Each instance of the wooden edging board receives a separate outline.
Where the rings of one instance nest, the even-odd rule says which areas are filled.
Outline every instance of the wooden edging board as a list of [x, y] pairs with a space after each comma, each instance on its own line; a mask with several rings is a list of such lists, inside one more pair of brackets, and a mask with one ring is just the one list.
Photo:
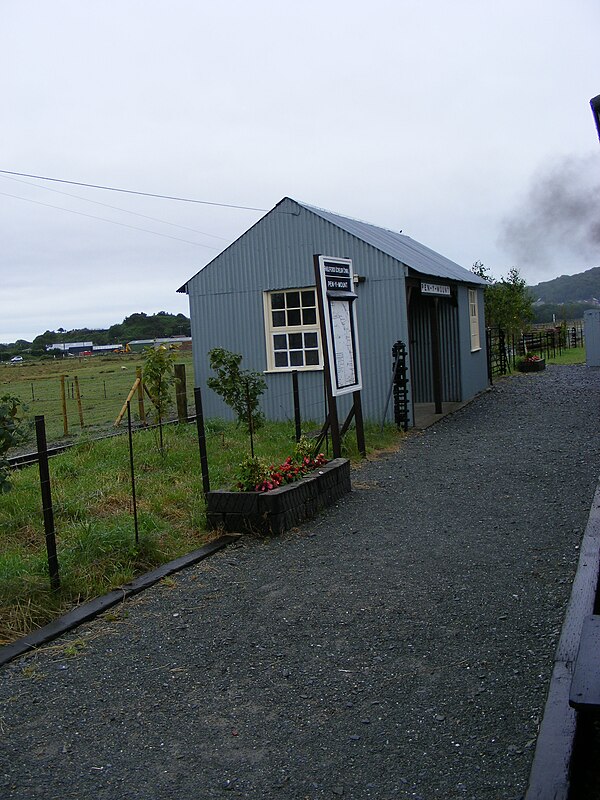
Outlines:
[[548, 695], [539, 732], [525, 800], [567, 800], [570, 786], [570, 767], [577, 722], [576, 711], [569, 706], [569, 692], [584, 618], [593, 612], [599, 574], [600, 556], [600, 483], [596, 489], [582, 542], [578, 564], [556, 654]]
[[11, 643], [0, 648], [0, 667], [14, 659], [41, 646], [99, 615], [115, 605], [157, 583], [164, 578], [196, 563], [212, 555], [238, 539], [238, 535], [225, 535], [188, 554], [171, 561], [107, 594], [84, 603], [47, 625]]

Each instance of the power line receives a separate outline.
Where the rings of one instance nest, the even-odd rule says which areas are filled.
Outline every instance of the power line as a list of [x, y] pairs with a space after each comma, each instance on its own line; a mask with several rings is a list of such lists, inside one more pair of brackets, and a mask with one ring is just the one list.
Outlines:
[[11, 175], [21, 177], [26, 177], [35, 179], [104, 190], [169, 200], [214, 206], [219, 207], [262, 212], [266, 212], [268, 209], [208, 201], [139, 191], [107, 186], [56, 178], [0, 169], [0, 174]]
[[22, 180], [5, 174], [3, 178], [25, 185], [30, 186], [87, 202], [96, 205], [108, 208], [163, 224], [178, 228], [225, 241], [229, 241], [226, 238], [187, 226], [185, 226], [158, 218], [98, 201], [92, 200], [88, 198], [59, 190], [54, 188]]
[[187, 240], [167, 234], [139, 227], [78, 211], [57, 206], [44, 202], [22, 197], [8, 193], [0, 192], [0, 196], [4, 196], [30, 203], [59, 210], [69, 213], [101, 221], [108, 223], [166, 238], [213, 250], [219, 249], [213, 246]]

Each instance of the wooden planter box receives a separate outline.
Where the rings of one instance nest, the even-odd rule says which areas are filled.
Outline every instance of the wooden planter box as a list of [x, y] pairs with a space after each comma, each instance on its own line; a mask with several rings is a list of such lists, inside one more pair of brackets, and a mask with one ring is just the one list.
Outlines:
[[518, 370], [522, 372], [537, 372], [545, 370], [545, 359], [541, 359], [537, 361], [527, 362], [523, 361], [518, 363], [517, 366]]
[[265, 535], [281, 533], [314, 516], [325, 507], [335, 502], [351, 490], [349, 460], [340, 458], [331, 461], [298, 481], [264, 493], [250, 492], [212, 491], [207, 494], [207, 521], [209, 529], [219, 529], [229, 532], [251, 532]]

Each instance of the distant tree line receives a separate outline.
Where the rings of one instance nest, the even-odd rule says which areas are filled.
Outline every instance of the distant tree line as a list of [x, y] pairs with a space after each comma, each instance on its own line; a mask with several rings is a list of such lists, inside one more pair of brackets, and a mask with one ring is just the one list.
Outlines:
[[600, 302], [600, 267], [596, 267], [572, 276], [563, 275], [550, 281], [542, 282], [530, 288], [534, 301], [549, 304], [561, 305], [570, 304], [588, 304], [595, 300]]
[[582, 319], [585, 310], [592, 309], [597, 309], [599, 305], [585, 303], [573, 302], [568, 303], [548, 303], [534, 304], [533, 309], [534, 315], [533, 322], [538, 323], [554, 323], [559, 324], [564, 321], [569, 322]]
[[122, 323], [116, 324], [107, 329], [91, 329], [87, 328], [67, 330], [59, 328], [55, 331], [48, 330], [34, 338], [33, 342], [21, 340], [8, 344], [0, 344], [0, 360], [8, 360], [15, 355], [26, 353], [34, 355], [45, 355], [47, 346], [55, 343], [91, 341], [96, 345], [122, 344], [134, 340], [143, 339], [166, 338], [174, 336], [190, 336], [191, 327], [189, 318], [182, 313], [175, 315], [161, 311], [153, 315], [148, 315], [143, 312], [135, 313], [125, 318]]

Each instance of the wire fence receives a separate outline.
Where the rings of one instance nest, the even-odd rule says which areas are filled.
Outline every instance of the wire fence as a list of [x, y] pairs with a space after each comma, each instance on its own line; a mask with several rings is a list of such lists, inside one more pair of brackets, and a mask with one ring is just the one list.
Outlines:
[[509, 335], [499, 328], [487, 328], [487, 343], [488, 371], [490, 379], [510, 373], [516, 368], [518, 360], [529, 354], [533, 353], [547, 359], [554, 358], [561, 355], [563, 351], [584, 346], [584, 329], [582, 321], [567, 326], [563, 325], [549, 328], [545, 326], [538, 326], [518, 335]]
[[[123, 365], [108, 363], [95, 370], [74, 370], [58, 374], [13, 378], [13, 368], [8, 367], [2, 376], [5, 380], [0, 385], [0, 393], [8, 392], [18, 397], [24, 405], [27, 417], [44, 416], [48, 443], [55, 444], [70, 441], [83, 435], [87, 438], [115, 432], [117, 418], [124, 409], [126, 399], [139, 374], [140, 367], [133, 362]], [[137, 404], [131, 404], [134, 424], [148, 423], [152, 422], [152, 406], [146, 397], [144, 409], [147, 416], [142, 420], [142, 413]], [[19, 451], [25, 451], [35, 446], [35, 431], [31, 425], [26, 438]], [[171, 420], [179, 417], [173, 390], [173, 407], [168, 415]], [[192, 370], [191, 362], [187, 363], [187, 370]], [[7, 372], [11, 380], [6, 380]]]
[[[26, 535], [31, 538], [33, 527], [43, 527], [43, 539], [47, 553], [47, 566], [52, 592], [61, 591], [61, 549], [72, 550], [71, 537], [77, 535], [72, 528], [80, 529], [94, 525], [94, 508], [100, 498], [109, 498], [109, 504], [117, 504], [125, 514], [119, 525], [124, 534], [133, 525], [133, 539], [137, 547], [140, 541], [136, 484], [140, 480], [146, 530], [156, 524], [148, 521], [148, 508], [158, 485], [186, 485], [182, 490], [182, 502], [175, 508], [159, 508], [158, 513], [181, 514], [183, 503], [198, 504], [198, 497], [210, 491], [209, 470], [219, 488], [222, 484], [223, 474], [231, 475], [232, 462], [238, 463], [250, 454], [252, 447], [252, 430], [246, 431], [222, 420], [209, 420], [205, 425], [202, 414], [200, 389], [194, 389], [194, 402], [186, 422], [196, 422], [197, 435], [190, 424], [178, 429], [185, 432], [185, 462], [178, 461], [176, 474], [167, 460], [153, 464], [144, 440], [136, 438], [145, 431], [134, 427], [131, 399], [127, 401], [122, 432], [128, 435], [111, 462], [107, 474], [101, 475], [100, 464], [102, 456], [91, 462], [91, 469], [98, 472], [86, 480], [79, 467], [70, 466], [68, 461], [56, 460], [56, 469], [50, 463], [53, 452], [49, 442], [45, 415], [35, 415], [34, 441], [39, 477], [36, 493], [34, 480], [29, 480], [28, 499], [31, 509], [20, 516], [26, 523]], [[274, 447], [267, 434], [262, 437], [260, 454], [263, 458], [284, 442], [287, 449], [301, 437], [303, 424], [315, 425], [314, 421], [303, 422], [299, 408], [296, 376], [290, 383], [288, 398], [294, 392], [296, 412], [292, 420], [280, 423], [280, 441]], [[21, 537], [21, 530], [18, 524], [7, 526], [3, 536]], [[69, 444], [76, 462], [81, 449], [81, 439]], [[44, 398], [57, 402], [56, 386]], [[227, 463], [225, 469], [218, 462], [217, 452]], [[58, 485], [59, 503], [54, 499], [55, 481]], [[104, 524], [106, 511], [102, 509], [100, 525]], [[55, 530], [55, 505], [58, 509], [58, 523]], [[158, 448], [159, 439], [155, 436], [153, 450]], [[328, 451], [329, 442], [325, 440], [323, 450]], [[43, 513], [36, 523], [33, 517], [39, 517], [39, 508]], [[4, 520], [13, 519], [8, 511]], [[87, 442], [82, 451], [89, 452]]]
[[[139, 374], [139, 366], [130, 358], [124, 365], [121, 358], [102, 364], [92, 372], [84, 369], [49, 375], [35, 375], [29, 378], [20, 375], [15, 379], [16, 368], [7, 366], [1, 374], [0, 395], [6, 391], [18, 397], [24, 405], [28, 419], [44, 415], [47, 440], [50, 448], [64, 445], [83, 437], [87, 439], [124, 432], [124, 421], [115, 426], [119, 414], [125, 415], [125, 402]], [[193, 365], [190, 358], [177, 366], [184, 369], [184, 399], [178, 398], [175, 386], [172, 392], [172, 403], [163, 422], [191, 419], [195, 416], [194, 400], [191, 388], [194, 384]], [[322, 420], [327, 414], [326, 396], [316, 401], [306, 399], [301, 379], [295, 402], [300, 407], [303, 419]], [[134, 427], [156, 423], [152, 405], [146, 395], [143, 411], [134, 394], [130, 410]], [[292, 376], [289, 383], [283, 390], [276, 393], [268, 389], [269, 403], [289, 412], [293, 390]], [[32, 424], [27, 433], [27, 439], [11, 456], [34, 451], [35, 447], [35, 431]]]

